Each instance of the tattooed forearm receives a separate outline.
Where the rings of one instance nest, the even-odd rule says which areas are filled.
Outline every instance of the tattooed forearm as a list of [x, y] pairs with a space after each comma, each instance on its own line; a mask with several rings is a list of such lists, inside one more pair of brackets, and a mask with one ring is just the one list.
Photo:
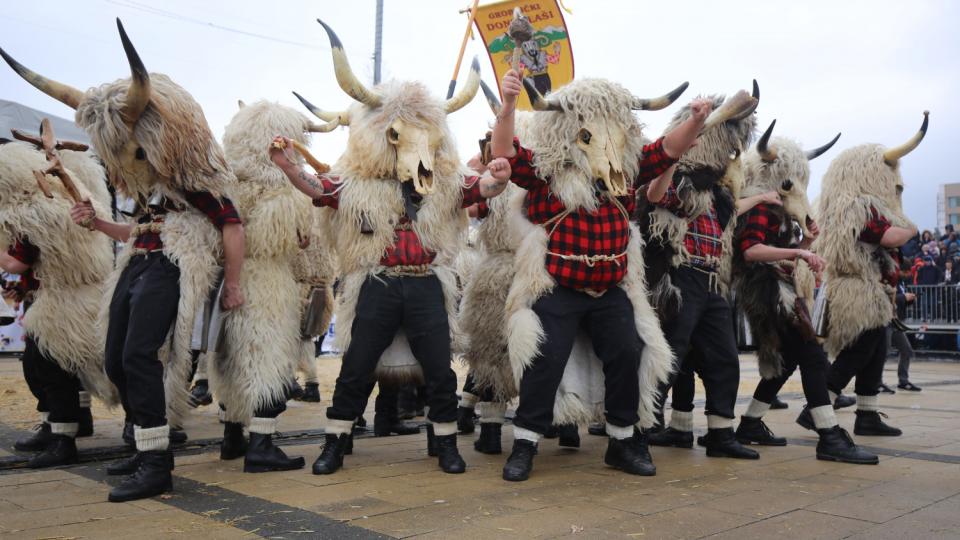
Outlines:
[[323, 187], [318, 181], [315, 176], [309, 174], [302, 170], [301, 170], [298, 175], [300, 179], [313, 189], [319, 191], [317, 192], [323, 193]]

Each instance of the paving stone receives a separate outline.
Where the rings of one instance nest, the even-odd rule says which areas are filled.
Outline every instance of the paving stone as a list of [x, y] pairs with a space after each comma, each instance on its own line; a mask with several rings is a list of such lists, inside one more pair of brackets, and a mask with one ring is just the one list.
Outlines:
[[589, 538], [593, 530], [601, 529], [601, 525], [630, 518], [631, 514], [598, 505], [572, 500], [570, 504], [548, 507], [530, 511], [515, 513], [494, 517], [476, 519], [473, 524], [489, 529], [495, 534], [503, 532], [525, 535], [529, 537], [553, 537], [570, 533], [576, 530], [583, 534], [583, 538]]
[[0, 524], [11, 532], [15, 532], [43, 527], [68, 525], [88, 522], [109, 520], [113, 518], [141, 514], [146, 514], [146, 510], [130, 504], [118, 504], [106, 502], [100, 502], [85, 505], [52, 508], [43, 510], [25, 511], [9, 514], [0, 514]]
[[802, 538], [812, 540], [822, 540], [846, 538], [852, 534], [864, 530], [873, 525], [867, 522], [801, 510], [791, 512], [712, 535], [707, 538], [720, 540], [724, 539], [739, 540], [780, 538]]
[[607, 523], [599, 525], [600, 528], [634, 538], [695, 539], [751, 523], [756, 519], [745, 516], [713, 510], [699, 506], [688, 506], [655, 513], [646, 516]]

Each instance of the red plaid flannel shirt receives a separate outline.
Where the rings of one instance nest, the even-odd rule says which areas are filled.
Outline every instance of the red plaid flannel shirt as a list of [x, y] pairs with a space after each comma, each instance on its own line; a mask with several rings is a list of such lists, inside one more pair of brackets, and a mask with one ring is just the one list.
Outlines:
[[[206, 215], [219, 231], [227, 224], [242, 223], [241, 219], [237, 210], [230, 199], [225, 197], [217, 198], [205, 191], [185, 191], [183, 195], [187, 202]], [[160, 251], [163, 247], [160, 232], [145, 231], [134, 240], [134, 248], [150, 252]], [[140, 219], [138, 223], [162, 222], [167, 209], [151, 211]]]
[[782, 224], [779, 216], [771, 211], [769, 205], [761, 203], [750, 209], [744, 218], [746, 221], [738, 237], [740, 251], [745, 252], [754, 245], [763, 244], [773, 244], [779, 235]]
[[570, 213], [557, 222], [550, 222], [566, 211], [565, 205], [548, 189], [550, 180], [539, 177], [533, 164], [534, 152], [521, 146], [516, 137], [513, 142], [517, 154], [509, 160], [512, 168], [511, 181], [527, 191], [525, 206], [528, 219], [533, 223], [546, 226], [549, 234], [548, 253], [545, 263], [547, 271], [559, 285], [580, 290], [604, 291], [618, 284], [626, 273], [628, 259], [625, 255], [614, 260], [601, 260], [591, 263], [573, 259], [566, 259], [557, 255], [590, 256], [598, 255], [619, 256], [626, 251], [630, 235], [629, 218], [635, 207], [635, 191], [638, 186], [660, 175], [677, 161], [664, 152], [662, 138], [644, 147], [638, 175], [628, 187], [628, 195], [617, 198], [626, 215], [612, 202], [605, 199], [595, 211], [591, 212], [581, 209]]
[[[718, 219], [715, 207], [712, 203], [709, 209], [688, 223], [688, 230], [683, 242], [687, 251], [692, 257], [690, 264], [707, 269], [715, 270], [715, 264], [711, 264], [712, 261], [718, 261], [722, 255], [722, 247], [721, 238], [723, 231]], [[681, 203], [675, 183], [671, 181], [662, 199], [655, 204], [666, 209], [680, 217], [688, 218], [681, 208]]]
[[[22, 263], [31, 267], [38, 261], [40, 254], [40, 249], [31, 243], [26, 238], [22, 238], [15, 241], [8, 249], [8, 255]], [[17, 292], [21, 297], [32, 291], [36, 291], [40, 286], [40, 282], [35, 276], [32, 268], [30, 268], [18, 276], [20, 277], [16, 287]]]
[[[382, 257], [379, 264], [385, 267], [430, 265], [437, 255], [433, 252], [424, 248], [418, 236], [411, 226], [410, 219], [403, 215], [395, 228], [395, 243], [388, 248]], [[339, 205], [339, 178], [319, 174], [318, 178], [324, 191], [324, 195], [313, 200], [314, 206], [337, 209]], [[469, 176], [463, 180], [468, 187], [461, 188], [463, 200], [460, 208], [466, 208], [474, 204], [481, 203], [485, 200], [480, 194], [479, 177]]]
[[[879, 245], [883, 236], [891, 226], [890, 221], [886, 218], [878, 213], [874, 207], [870, 207], [871, 218], [866, 221], [858, 239], [865, 243]], [[893, 270], [888, 274], [883, 276], [882, 281], [887, 284], [896, 287], [899, 280], [899, 276], [897, 270]], [[897, 264], [895, 266], [899, 269], [899, 252], [895, 249], [887, 249], [888, 252]]]

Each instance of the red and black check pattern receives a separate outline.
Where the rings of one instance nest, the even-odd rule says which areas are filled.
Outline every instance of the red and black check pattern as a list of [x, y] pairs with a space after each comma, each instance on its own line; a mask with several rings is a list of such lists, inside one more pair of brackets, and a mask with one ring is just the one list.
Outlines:
[[769, 205], [762, 203], [754, 206], [744, 217], [745, 221], [738, 238], [740, 251], [744, 252], [755, 245], [762, 244], [774, 245], [776, 240], [779, 236], [782, 223], [778, 214], [771, 211]]
[[[22, 263], [29, 266], [33, 266], [38, 261], [40, 254], [39, 248], [32, 244], [26, 237], [15, 241], [8, 249], [8, 255]], [[19, 280], [16, 287], [18, 294], [22, 297], [29, 292], [38, 290], [40, 286], [39, 280], [35, 277], [32, 267], [19, 275]]]
[[[580, 209], [565, 216], [556, 223], [550, 221], [566, 211], [565, 204], [550, 192], [548, 179], [539, 177], [533, 164], [534, 158], [533, 152], [521, 146], [515, 137], [514, 144], [516, 155], [509, 160], [512, 168], [511, 181], [527, 191], [525, 205], [528, 219], [535, 224], [545, 225], [549, 234], [548, 251], [554, 254], [581, 256], [609, 255], [616, 256], [625, 252], [629, 239], [629, 216], [635, 208], [635, 191], [638, 186], [660, 175], [676, 162], [663, 149], [662, 138], [644, 147], [639, 173], [628, 189], [628, 195], [617, 199], [626, 215], [611, 201], [605, 199], [596, 211], [590, 212]], [[547, 271], [559, 285], [580, 290], [603, 291], [618, 284], [624, 277], [627, 267], [627, 257], [592, 263], [564, 258], [548, 253], [546, 261]]]
[[[221, 231], [226, 224], [238, 224], [242, 222], [238, 212], [231, 200], [225, 197], [217, 198], [208, 192], [202, 191], [184, 191], [184, 197], [187, 202], [206, 215], [213, 224]], [[134, 242], [134, 248], [148, 252], [160, 251], [163, 247], [160, 232], [143, 231]], [[138, 223], [162, 222], [164, 217], [168, 210], [175, 210], [172, 208], [152, 211], [140, 219]]]
[[[711, 269], [715, 269], [710, 261], [718, 261], [722, 254], [721, 236], [723, 231], [718, 219], [715, 205], [711, 204], [708, 210], [688, 223], [688, 230], [684, 240], [685, 249], [692, 257], [690, 265]], [[662, 199], [656, 205], [669, 210], [679, 217], [687, 217], [681, 208], [681, 203], [675, 183], [676, 176], [668, 187]]]
[[[431, 264], [437, 254], [424, 248], [417, 234], [412, 228], [409, 218], [403, 216], [399, 220], [395, 230], [395, 243], [387, 249], [379, 264], [384, 267], [405, 266], [418, 266]], [[339, 178], [322, 175], [318, 177], [323, 187], [324, 196], [313, 200], [314, 206], [323, 207], [338, 208], [339, 202]], [[479, 203], [485, 208], [484, 198], [480, 195], [479, 177], [470, 177], [464, 179], [465, 184], [470, 187], [461, 188], [463, 199], [461, 209]]]
[[864, 225], [864, 227], [859, 237], [859, 240], [866, 243], [879, 245], [883, 236], [891, 226], [890, 221], [883, 216], [880, 215], [874, 207], [870, 207], [871, 217]]

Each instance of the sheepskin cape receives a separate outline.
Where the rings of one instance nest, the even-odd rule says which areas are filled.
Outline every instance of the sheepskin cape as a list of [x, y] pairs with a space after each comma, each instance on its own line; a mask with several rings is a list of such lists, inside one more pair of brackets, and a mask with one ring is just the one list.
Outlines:
[[[540, 178], [550, 178], [550, 191], [572, 211], [592, 211], [602, 204], [611, 204], [600, 200], [594, 190], [592, 170], [584, 152], [575, 146], [576, 136], [584, 123], [600, 126], [610, 123], [618, 125], [625, 133], [627, 142], [621, 165], [625, 178], [636, 178], [642, 151], [642, 126], [631, 111], [632, 94], [620, 85], [601, 79], [582, 79], [570, 83], [551, 95], [551, 100], [561, 104], [565, 112], [541, 112], [531, 114], [525, 123], [522, 144], [534, 153], [534, 166]], [[514, 386], [518, 388], [524, 370], [534, 362], [544, 337], [542, 326], [531, 306], [542, 296], [548, 293], [557, 285], [545, 266], [549, 238], [547, 230], [528, 221], [520, 205], [514, 205], [510, 226], [517, 239], [514, 260], [514, 275], [506, 300], [506, 338]], [[631, 222], [626, 261], [628, 273], [619, 285], [632, 303], [637, 331], [644, 344], [639, 371], [640, 401], [638, 408], [641, 428], [653, 425], [658, 383], [666, 381], [673, 368], [673, 355], [663, 335], [659, 321], [648, 300], [643, 266], [643, 243], [638, 229]], [[577, 337], [564, 373], [554, 405], [554, 423], [559, 424], [580, 424], [603, 419], [604, 390], [602, 366], [586, 334]]]
[[866, 330], [885, 326], [892, 320], [894, 312], [894, 289], [882, 282], [882, 277], [897, 267], [895, 261], [884, 247], [858, 241], [860, 234], [872, 215], [871, 208], [895, 226], [909, 228], [914, 226], [903, 213], [901, 202], [902, 179], [898, 170], [885, 164], [883, 156], [884, 147], [873, 143], [844, 150], [831, 163], [823, 179], [817, 219], [822, 232], [812, 247], [828, 262], [825, 279], [829, 320], [825, 346], [828, 353], [835, 356], [852, 343]]
[[[300, 251], [293, 263], [294, 276], [300, 288], [300, 304], [301, 322], [306, 315], [309, 295], [312, 290], [319, 289], [324, 296], [324, 310], [321, 322], [321, 328], [328, 328], [333, 318], [334, 304], [333, 286], [336, 276], [336, 261], [328, 242], [328, 236], [321, 228], [321, 212], [313, 211], [311, 207], [310, 218], [309, 245]], [[300, 335], [300, 349], [297, 369], [307, 377], [316, 377], [316, 351], [313, 341], [316, 336], [308, 336]]]
[[[42, 353], [56, 361], [61, 368], [79, 378], [86, 389], [109, 405], [117, 403], [117, 391], [104, 372], [104, 340], [96, 325], [99, 305], [105, 293], [104, 282], [111, 270], [113, 262], [112, 241], [105, 235], [75, 225], [68, 213], [73, 204], [59, 180], [48, 175], [47, 182], [52, 188], [53, 198], [47, 199], [38, 187], [33, 172], [49, 166], [44, 154], [31, 145], [19, 141], [0, 145], [0, 229], [9, 239], [24, 239], [39, 248], [40, 257], [33, 270], [40, 283], [34, 302], [24, 317], [24, 330], [33, 337]], [[100, 215], [109, 215], [110, 199], [102, 169], [91, 153], [62, 150], [60, 154], [63, 164], [83, 195], [88, 197]]]
[[[460, 164], [454, 139], [447, 125], [443, 102], [431, 96], [427, 88], [419, 82], [392, 81], [376, 87], [383, 104], [373, 109], [357, 102], [350, 108], [350, 134], [345, 152], [334, 166], [332, 174], [339, 177], [338, 208], [323, 210], [325, 229], [330, 231], [341, 278], [341, 287], [335, 310], [338, 329], [335, 345], [342, 351], [348, 350], [360, 290], [365, 280], [376, 278], [384, 269], [379, 263], [383, 255], [395, 242], [395, 226], [405, 211], [401, 182], [396, 179], [396, 152], [384, 135], [396, 119], [429, 130], [439, 142], [433, 168], [433, 193], [423, 196], [417, 219], [412, 226], [424, 247], [436, 253], [431, 269], [442, 285], [453, 347], [458, 348], [459, 335], [457, 313], [459, 298], [455, 265], [457, 253], [465, 241], [466, 217], [462, 209], [465, 170]], [[402, 327], [380, 359], [375, 375], [381, 381], [392, 383], [416, 382], [422, 380], [422, 370], [412, 354]], [[364, 220], [373, 230], [368, 235], [360, 231]]]
[[[222, 150], [212, 134], [201, 109], [191, 95], [163, 74], [150, 73], [151, 93], [150, 101], [132, 130], [125, 123], [122, 112], [130, 79], [123, 79], [88, 90], [76, 110], [76, 122], [89, 134], [96, 152], [105, 162], [111, 184], [143, 204], [155, 193], [177, 203], [183, 210], [168, 212], [160, 232], [164, 253], [180, 270], [180, 295], [176, 317], [167, 341], [158, 353], [164, 367], [164, 381], [168, 423], [181, 426], [183, 416], [190, 410], [188, 384], [191, 371], [191, 337], [195, 315], [211, 292], [222, 261], [222, 240], [220, 234], [207, 217], [183, 199], [182, 191], [207, 191], [216, 196], [231, 197], [236, 180], [226, 163]], [[113, 274], [108, 278], [100, 318], [100, 330], [104, 336], [108, 324], [109, 304], [120, 275], [127, 266], [133, 253], [131, 238], [120, 253]]]
[[223, 145], [227, 161], [237, 178], [236, 201], [244, 223], [245, 239], [245, 257], [240, 282], [246, 303], [225, 315], [224, 342], [209, 369], [211, 387], [226, 410], [224, 417], [229, 422], [247, 423], [257, 410], [286, 400], [288, 387], [301, 352], [300, 335], [302, 292], [294, 273], [294, 265], [300, 251], [299, 239], [310, 234], [310, 200], [292, 186], [281, 171], [270, 160], [266, 148], [277, 133], [306, 144], [307, 117], [292, 109], [262, 100], [240, 109], [225, 129]]

